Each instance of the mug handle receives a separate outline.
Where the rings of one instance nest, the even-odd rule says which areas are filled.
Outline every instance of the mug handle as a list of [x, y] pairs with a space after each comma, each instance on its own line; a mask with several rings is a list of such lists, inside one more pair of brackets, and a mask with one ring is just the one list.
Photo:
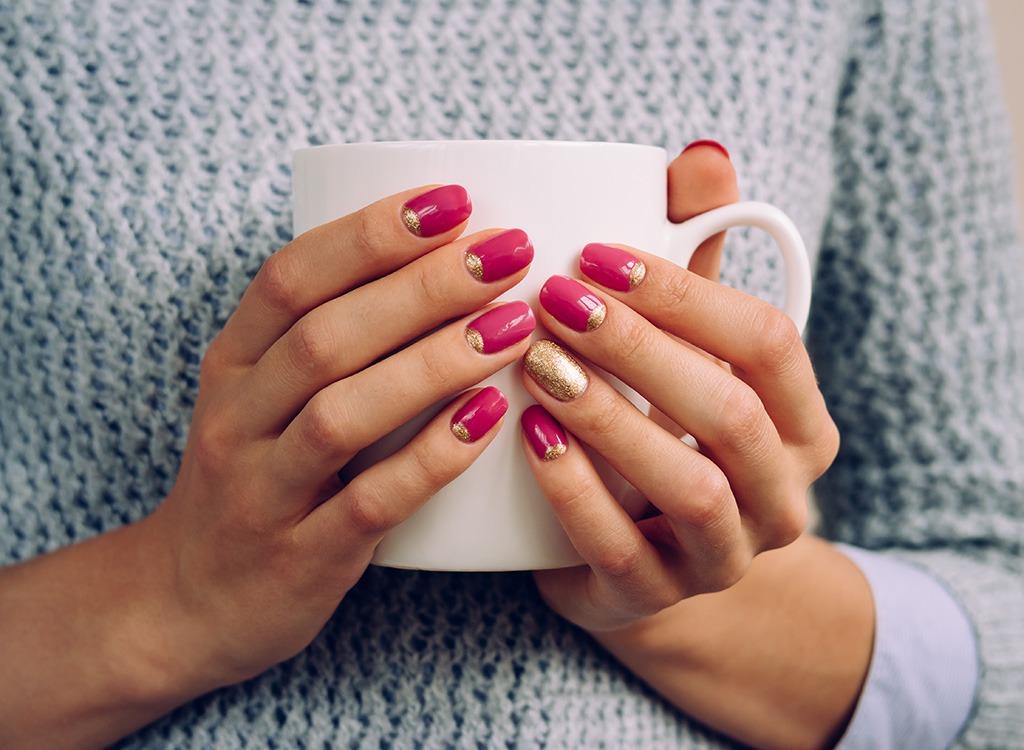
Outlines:
[[811, 276], [809, 259], [804, 242], [792, 220], [777, 207], [763, 202], [745, 201], [720, 207], [698, 215], [680, 224], [668, 223], [669, 258], [684, 258], [686, 264], [700, 244], [715, 234], [737, 226], [752, 226], [766, 231], [774, 239], [781, 251], [786, 271], [786, 296], [782, 309], [794, 322], [802, 334], [809, 314], [811, 293]]

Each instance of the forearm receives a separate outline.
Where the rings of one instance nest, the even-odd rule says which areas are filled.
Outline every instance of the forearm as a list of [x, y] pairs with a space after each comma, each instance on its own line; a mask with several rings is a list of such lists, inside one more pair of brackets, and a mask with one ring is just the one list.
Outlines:
[[185, 679], [186, 659], [174, 634], [182, 622], [170, 614], [155, 585], [156, 569], [144, 521], [0, 571], [0, 746], [7, 748], [82, 748], [103, 746], [160, 716], [202, 689], [200, 682]]
[[838, 740], [856, 704], [870, 663], [874, 624], [872, 599], [868, 584], [856, 566], [826, 542], [806, 535], [787, 547], [759, 555], [743, 580], [725, 591], [689, 599], [623, 630], [593, 636], [628, 668], [688, 715], [748, 744], [760, 747], [825, 747]]

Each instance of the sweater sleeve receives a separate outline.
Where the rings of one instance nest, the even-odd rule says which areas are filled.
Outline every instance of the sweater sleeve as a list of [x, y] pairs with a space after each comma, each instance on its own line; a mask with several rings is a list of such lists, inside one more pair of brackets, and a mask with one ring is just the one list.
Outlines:
[[977, 639], [979, 678], [972, 713], [957, 743], [964, 747], [1018, 747], [1024, 736], [1024, 444], [1024, 262], [1016, 229], [1007, 132], [994, 65], [987, 17], [981, 0], [873, 0], [861, 21], [839, 97], [834, 139], [836, 177], [829, 222], [824, 232], [808, 341], [829, 406], [843, 436], [838, 460], [816, 488], [825, 536], [864, 548], [882, 551], [924, 568], [950, 590], [969, 617]]

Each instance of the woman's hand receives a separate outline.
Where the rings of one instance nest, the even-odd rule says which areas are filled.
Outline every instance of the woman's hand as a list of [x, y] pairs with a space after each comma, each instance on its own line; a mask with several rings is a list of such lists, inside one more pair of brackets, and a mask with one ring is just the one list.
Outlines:
[[[528, 306], [519, 301], [495, 306], [481, 316], [478, 308], [515, 285], [524, 275], [533, 251], [522, 231], [488, 231], [458, 240], [471, 207], [463, 189], [449, 185], [424, 195], [423, 189], [394, 196], [303, 235], [267, 260], [232, 317], [211, 345], [202, 366], [198, 402], [177, 482], [162, 506], [142, 524], [152, 549], [164, 622], [175, 622], [174, 641], [195, 644], [194, 658], [204, 680], [213, 684], [241, 680], [299, 652], [317, 633], [365, 569], [380, 538], [467, 467], [487, 445], [508, 404], [494, 388], [463, 396], [441, 412], [407, 447], [341, 485], [337, 472], [355, 453], [440, 400], [474, 384], [520, 357], [535, 323]], [[404, 221], [409, 206], [421, 208], [423, 223]], [[469, 327], [479, 332], [485, 345], [476, 350], [466, 334]], [[412, 343], [408, 342], [447, 321], [464, 317]]]
[[[534, 252], [524, 232], [491, 230], [459, 239], [470, 211], [469, 199], [460, 187], [404, 192], [300, 236], [267, 261], [202, 363], [198, 400], [179, 476], [165, 503], [144, 522], [166, 622], [177, 623], [173, 641], [187, 644], [201, 681], [214, 685], [245, 679], [305, 648], [364, 571], [381, 536], [469, 466], [488, 443], [508, 404], [494, 388], [457, 399], [403, 449], [342, 485], [337, 472], [358, 451], [438, 401], [477, 383], [522, 355], [535, 322], [531, 310], [521, 301], [495, 306], [482, 315], [478, 309], [522, 280]], [[449, 320], [465, 316], [406, 346], [408, 342]]]
[[302, 235], [268, 259], [202, 362], [197, 402], [179, 475], [166, 501], [144, 520], [0, 571], [0, 630], [7, 636], [0, 651], [9, 678], [0, 689], [0, 745], [7, 747], [102, 747], [208, 689], [245, 679], [298, 652], [311, 641], [365, 569], [381, 536], [467, 467], [491, 440], [508, 404], [494, 387], [463, 394], [422, 429], [403, 449], [341, 484], [337, 472], [360, 449], [440, 400], [471, 386], [522, 355], [535, 322], [529, 307], [520, 301], [479, 309], [523, 279], [534, 250], [521, 230], [490, 230], [460, 238], [471, 209], [465, 190], [450, 186], [403, 192]]
[[[696, 594], [723, 590], [738, 582], [759, 552], [789, 544], [805, 529], [807, 488], [831, 462], [838, 448], [837, 431], [826, 410], [807, 355], [794, 324], [773, 306], [700, 275], [717, 276], [721, 240], [703, 246], [687, 270], [633, 248], [588, 245], [580, 263], [589, 284], [554, 276], [542, 289], [540, 320], [566, 347], [540, 342], [527, 353], [524, 380], [533, 397], [570, 433], [565, 436], [544, 412], [534, 409], [524, 421], [528, 455], [538, 481], [587, 566], [535, 573], [544, 600], [567, 619], [593, 632], [619, 630]], [[714, 149], [685, 151], [670, 168], [672, 208], [677, 219], [736, 200], [735, 176], [727, 159]], [[632, 519], [600, 479], [577, 438], [605, 459], [650, 503], [644, 518]], [[640, 412], [593, 369], [591, 362], [629, 384], [657, 408], [652, 418]], [[698, 451], [678, 439], [686, 432], [697, 441]], [[561, 440], [568, 448], [547, 450]]]

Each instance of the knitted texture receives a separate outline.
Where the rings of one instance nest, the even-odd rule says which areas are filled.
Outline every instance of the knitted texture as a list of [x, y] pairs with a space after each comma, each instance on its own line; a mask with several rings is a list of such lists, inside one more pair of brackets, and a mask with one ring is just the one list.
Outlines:
[[[893, 551], [927, 567], [957, 594], [976, 626], [984, 662], [978, 704], [961, 742], [970, 747], [1010, 747], [1024, 739], [1024, 413], [1024, 268], [1014, 231], [1005, 136], [982, 5], [952, 0], [681, 0], [677, 2], [264, 2], [14, 1], [0, 5], [0, 536], [0, 563], [21, 560], [140, 518], [154, 508], [173, 483], [186, 436], [203, 353], [265, 258], [291, 237], [290, 152], [306, 145], [360, 140], [519, 138], [628, 141], [678, 148], [708, 135], [729, 146], [745, 197], [773, 202], [792, 216], [819, 258], [809, 340], [822, 386], [844, 438], [840, 456], [818, 490], [825, 533], [856, 545]], [[259, 677], [194, 701], [121, 743], [123, 747], [721, 747], [729, 744], [668, 707], [586, 638], [545, 609], [526, 575], [452, 575], [371, 568], [308, 650]], [[782, 279], [773, 246], [762, 233], [737, 231], [728, 240], [724, 281], [770, 299], [780, 300]]]

